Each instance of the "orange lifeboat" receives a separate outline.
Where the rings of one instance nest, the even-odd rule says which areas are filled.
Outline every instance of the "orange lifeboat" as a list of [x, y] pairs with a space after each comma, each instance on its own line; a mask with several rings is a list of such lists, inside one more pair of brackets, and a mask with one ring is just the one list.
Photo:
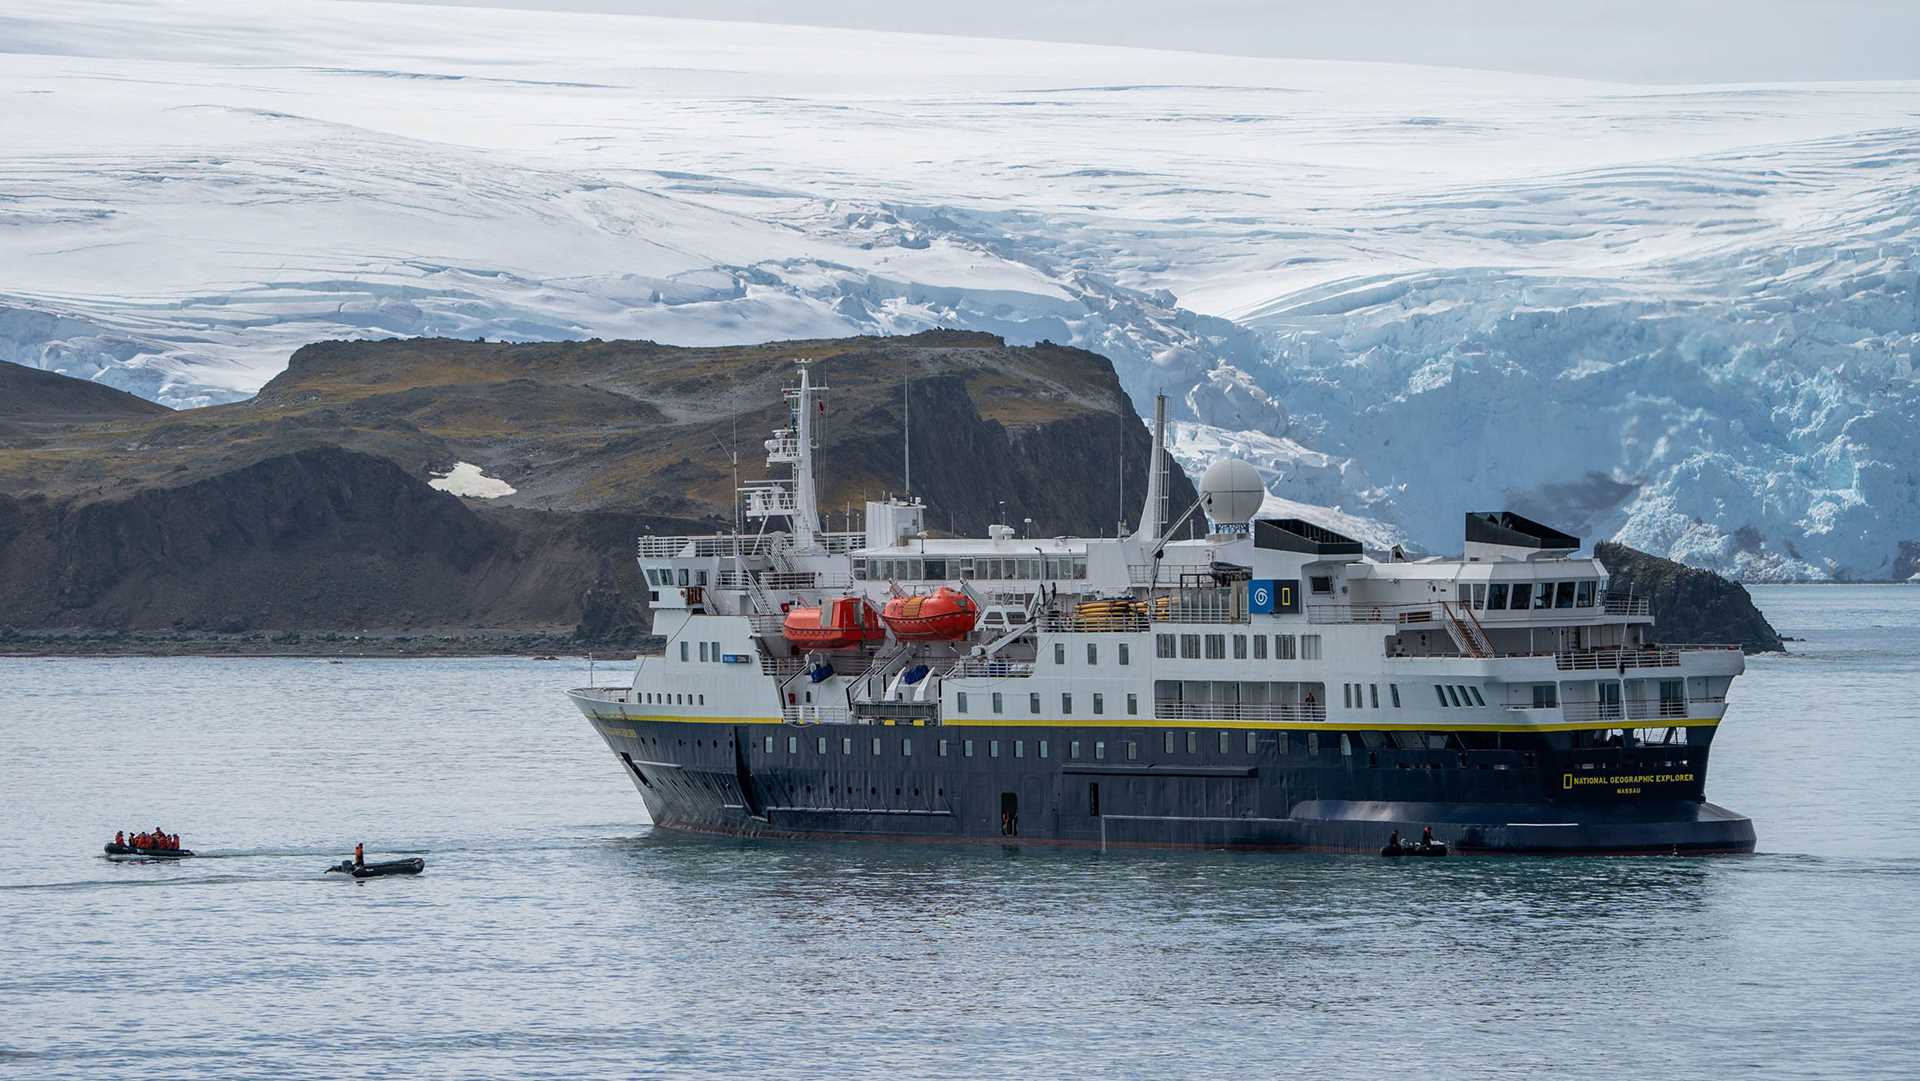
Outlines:
[[864, 598], [846, 596], [833, 599], [818, 607], [796, 607], [788, 610], [784, 617], [782, 629], [784, 638], [794, 646], [805, 649], [830, 650], [849, 648], [885, 638], [885, 630], [873, 608]]
[[890, 599], [883, 609], [882, 617], [897, 639], [904, 641], [949, 640], [963, 638], [971, 632], [979, 615], [978, 607], [968, 594], [943, 586], [930, 595], [918, 594]]

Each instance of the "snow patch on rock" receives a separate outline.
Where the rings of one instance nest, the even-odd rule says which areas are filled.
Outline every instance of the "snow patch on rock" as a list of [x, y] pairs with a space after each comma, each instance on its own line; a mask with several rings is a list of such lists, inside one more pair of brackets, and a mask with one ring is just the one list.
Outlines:
[[485, 476], [482, 466], [462, 461], [457, 463], [446, 473], [432, 472], [429, 487], [458, 496], [471, 498], [490, 499], [513, 495], [517, 490], [503, 480]]

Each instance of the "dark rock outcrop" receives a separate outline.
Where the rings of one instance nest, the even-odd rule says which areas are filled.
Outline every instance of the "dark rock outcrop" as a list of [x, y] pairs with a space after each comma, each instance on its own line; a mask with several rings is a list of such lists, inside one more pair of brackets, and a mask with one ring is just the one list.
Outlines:
[[1611, 574], [1610, 589], [1648, 599], [1655, 618], [1655, 638], [1669, 642], [1738, 642], [1746, 653], [1785, 651], [1783, 640], [1754, 604], [1745, 587], [1710, 571], [1696, 569], [1613, 542], [1596, 543], [1594, 553]]

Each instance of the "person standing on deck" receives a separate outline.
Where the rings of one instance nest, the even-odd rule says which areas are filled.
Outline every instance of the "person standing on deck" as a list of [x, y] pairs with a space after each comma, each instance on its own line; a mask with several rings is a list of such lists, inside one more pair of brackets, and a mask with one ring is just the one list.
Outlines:
[[365, 867], [364, 852], [364, 844], [357, 842], [354, 851], [354, 865], [357, 869]]

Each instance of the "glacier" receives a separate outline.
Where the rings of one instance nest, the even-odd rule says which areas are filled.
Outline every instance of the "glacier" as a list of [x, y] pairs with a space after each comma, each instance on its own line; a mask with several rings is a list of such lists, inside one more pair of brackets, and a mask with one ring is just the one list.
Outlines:
[[1268, 60], [1077, 45], [623, 16], [353, 3], [5, 3], [0, 18], [0, 359], [99, 380], [178, 407], [250, 395], [308, 340], [423, 335], [504, 339], [627, 337], [696, 345], [957, 326], [1107, 354], [1139, 406], [1169, 394], [1176, 454], [1191, 469], [1224, 452], [1250, 460], [1270, 482], [1269, 510], [1310, 516], [1374, 545], [1457, 551], [1460, 509], [1510, 507], [1574, 530], [1753, 579], [1903, 578], [1920, 571], [1920, 460], [1913, 361], [1920, 330], [1920, 83], [1641, 86], [1404, 65]]

